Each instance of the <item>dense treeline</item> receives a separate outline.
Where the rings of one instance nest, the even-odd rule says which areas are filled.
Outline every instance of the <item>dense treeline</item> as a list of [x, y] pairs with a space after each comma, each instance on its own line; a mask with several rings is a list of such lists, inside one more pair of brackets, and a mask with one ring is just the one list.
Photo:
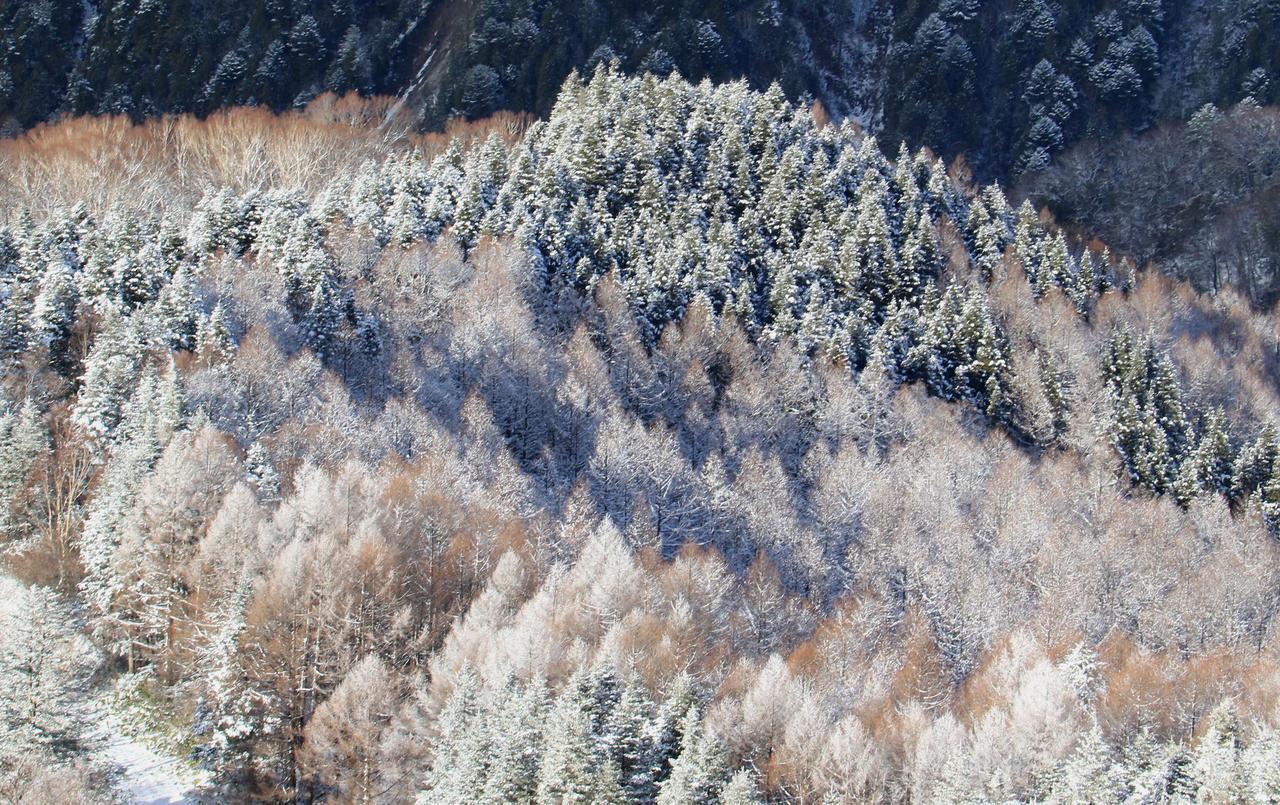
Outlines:
[[269, 0], [258, 2], [169, 0], [138, 3], [119, 0], [93, 0], [83, 3], [35, 3], [7, 0], [0, 4], [0, 28], [5, 46], [0, 57], [0, 111], [6, 123], [28, 127], [59, 112], [127, 114], [135, 118], [167, 112], [205, 113], [236, 104], [257, 104], [277, 109], [303, 105], [324, 91], [343, 93], [392, 89], [389, 76], [397, 46], [432, 4], [423, 0], [345, 0], [341, 2], [293, 2]]
[[1273, 305], [1280, 297], [1280, 137], [1277, 131], [1280, 121], [1276, 108], [1244, 103], [1225, 111], [1207, 104], [1184, 125], [1164, 126], [1140, 137], [1087, 141], [1063, 154], [1052, 168], [1029, 179], [1024, 188], [1029, 195], [1052, 206], [1059, 215], [1097, 233], [1138, 260], [1156, 260], [1162, 271], [1190, 281], [1200, 290], [1213, 293], [1229, 283], [1261, 307]]
[[975, 0], [944, 0], [939, 3], [895, 4], [884, 119], [886, 133], [930, 145], [947, 154], [963, 154], [985, 171], [1000, 175], [1043, 170], [1059, 150], [1085, 137], [1105, 140], [1131, 130], [1143, 130], [1159, 119], [1185, 120], [1204, 103], [1233, 104], [1247, 97], [1260, 104], [1276, 103], [1277, 54], [1266, 45], [1280, 20], [1274, 3], [1240, 2], [1201, 4], [1155, 0], [1098, 1], [1094, 0], [1008, 0], [980, 3]]
[[870, 107], [854, 68], [874, 69], [875, 48], [859, 39], [876, 28], [884, 11], [860, 0], [825, 5], [767, 0], [729, 3], [698, 1], [661, 5], [621, 2], [560, 3], [543, 0], [484, 0], [476, 4], [443, 0], [382, 0], [226, 2], [126, 2], [101, 0], [50, 7], [8, 0], [0, 6], [0, 118], [26, 128], [59, 112], [127, 114], [135, 118], [166, 112], [204, 113], [231, 105], [260, 104], [277, 110], [305, 104], [322, 92], [410, 94], [425, 123], [440, 124], [451, 114], [486, 115], [501, 107], [548, 112], [563, 79], [572, 69], [617, 59], [630, 69], [728, 79], [746, 76], [763, 85], [779, 79], [793, 95], [822, 90], [843, 108]]
[[[157, 122], [138, 130], [80, 121], [6, 145], [0, 160], [11, 196], [0, 246], [5, 407], [0, 423], [7, 567], [26, 581], [76, 600], [97, 648], [169, 706], [227, 796], [346, 801], [761, 801], [984, 799], [1154, 800], [1277, 796], [1276, 537], [1280, 500], [1276, 323], [1230, 293], [1205, 298], [1061, 233], [1027, 206], [1013, 210], [997, 186], [968, 188], [925, 151], [889, 159], [851, 125], [824, 125], [780, 94], [601, 71], [565, 84], [551, 117], [524, 130], [504, 118], [488, 139], [474, 126], [451, 143], [332, 137], [359, 114]], [[74, 724], [51, 713], [44, 732], [7, 731], [6, 779], [29, 779], [31, 759], [73, 746]], [[88, 186], [79, 206], [65, 182], [102, 164], [140, 190], [134, 198]], [[112, 134], [80, 150], [41, 148], [80, 127]], [[259, 169], [241, 173], [236, 159], [190, 158], [244, 149]], [[9, 634], [5, 650], [22, 653], [40, 640]]]
[[501, 108], [548, 113], [566, 74], [616, 60], [628, 71], [727, 80], [746, 77], [758, 90], [778, 81], [792, 100], [814, 96], [839, 117], [852, 116], [890, 137], [932, 147], [949, 158], [962, 154], [985, 176], [1008, 177], [1046, 167], [1057, 152], [1083, 138], [1106, 138], [1162, 120], [1185, 120], [1204, 103], [1233, 104], [1247, 97], [1261, 104], [1280, 101], [1280, 64], [1274, 47], [1280, 15], [1274, 1], [1240, 0], [1208, 4], [1159, 0], [932, 0], [928, 2], [755, 0], [644, 3], [596, 0], [569, 3], [546, 0], [310, 0], [234, 2], [88, 0], [84, 4], [3, 1], [0, 10], [0, 123], [26, 128], [60, 113], [150, 115], [174, 111], [202, 114], [232, 105], [259, 104], [278, 110], [303, 105], [323, 92], [403, 95], [423, 123], [436, 126], [455, 113], [481, 117]]

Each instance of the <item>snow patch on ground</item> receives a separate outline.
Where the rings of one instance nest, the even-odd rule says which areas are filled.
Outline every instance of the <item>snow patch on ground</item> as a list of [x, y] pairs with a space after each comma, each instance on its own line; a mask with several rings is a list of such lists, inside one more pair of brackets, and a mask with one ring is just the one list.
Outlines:
[[[120, 679], [116, 686], [109, 685], [91, 699], [81, 736], [86, 761], [107, 770], [120, 800], [131, 805], [170, 805], [176, 803], [198, 803], [203, 801], [199, 793], [208, 783], [208, 775], [195, 767], [190, 761], [162, 749], [164, 742], [161, 735], [148, 735], [146, 729], [126, 711], [122, 712], [120, 689], [129, 681]], [[27, 593], [26, 586], [0, 570], [0, 626], [18, 612]]]
[[25, 586], [7, 574], [0, 572], [0, 624], [4, 624], [18, 611], [25, 594]]
[[121, 679], [114, 690], [108, 690], [97, 699], [96, 710], [102, 714], [101, 718], [88, 734], [94, 760], [116, 771], [113, 777], [116, 789], [124, 801], [136, 805], [154, 805], [201, 802], [200, 791], [208, 782], [208, 774], [197, 769], [189, 760], [165, 749], [164, 736], [149, 733], [144, 720], [131, 716], [136, 715], [123, 702], [120, 692], [131, 684], [129, 680]]
[[115, 780], [117, 789], [126, 802], [136, 805], [157, 805], [173, 803], [194, 803], [199, 801], [198, 792], [204, 781], [199, 773], [192, 770], [189, 763], [181, 759], [160, 754], [139, 740], [128, 735], [118, 717], [108, 714], [93, 735], [96, 745], [92, 754], [96, 760], [119, 770]]

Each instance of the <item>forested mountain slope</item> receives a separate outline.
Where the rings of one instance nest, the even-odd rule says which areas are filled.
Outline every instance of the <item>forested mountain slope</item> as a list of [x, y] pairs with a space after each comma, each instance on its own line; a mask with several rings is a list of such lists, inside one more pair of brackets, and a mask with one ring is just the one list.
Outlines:
[[1142, 262], [1152, 260], [1163, 271], [1191, 281], [1201, 290], [1212, 293], [1229, 283], [1263, 309], [1280, 300], [1280, 110], [1245, 102], [1225, 111], [1209, 106], [1200, 109], [1187, 124], [1165, 125], [1137, 137], [1087, 140], [1061, 154], [1051, 168], [1025, 178], [1019, 190], [1052, 207], [1058, 215], [1085, 231], [1096, 234]]
[[[5, 560], [16, 575], [80, 601], [92, 638], [190, 730], [193, 752], [230, 798], [461, 802], [1058, 799], [1085, 801], [1272, 798], [1279, 794], [1277, 632], [1280, 505], [1280, 327], [1227, 289], [1212, 298], [1146, 273], [1097, 242], [1080, 243], [991, 186], [968, 187], [925, 150], [887, 157], [852, 125], [825, 125], [780, 92], [601, 71], [566, 83], [545, 122], [502, 117], [441, 136], [393, 138], [375, 125], [387, 107], [324, 103], [286, 118], [242, 110], [204, 120], [76, 119], [0, 145], [5, 196], [0, 251]], [[36, 719], [22, 719], [35, 681], [19, 669], [0, 686], [1, 769], [12, 776], [74, 743], [76, 725], [46, 696]], [[15, 634], [4, 651], [32, 650]]]
[[1206, 102], [1227, 106], [1249, 96], [1262, 105], [1280, 100], [1279, 7], [1273, 0], [1004, 0], [982, 3], [977, 0], [841, 0], [819, 3], [790, 0], [638, 2], [525, 0], [146, 0], [87, 0], [83, 3], [1, 0], [0, 7], [0, 117], [8, 127], [27, 127], [61, 113], [124, 113], [139, 117], [164, 112], [206, 112], [231, 105], [262, 104], [278, 110], [303, 104], [325, 91], [405, 95], [422, 123], [437, 127], [451, 114], [481, 116], [501, 108], [547, 113], [566, 74], [616, 58], [624, 69], [723, 80], [744, 77], [760, 90], [777, 80], [793, 101], [808, 93], [839, 117], [851, 116], [896, 140], [932, 147], [949, 158], [962, 154], [987, 177], [1005, 177], [1040, 168], [1060, 149], [1084, 137], [1109, 136], [1162, 119], [1184, 120]]

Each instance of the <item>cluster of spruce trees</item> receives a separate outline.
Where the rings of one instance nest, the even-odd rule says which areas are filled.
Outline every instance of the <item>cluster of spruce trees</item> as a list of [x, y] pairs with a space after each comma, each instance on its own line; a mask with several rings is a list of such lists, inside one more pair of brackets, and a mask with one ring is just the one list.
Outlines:
[[[411, 153], [363, 174], [348, 188], [332, 189], [312, 209], [294, 195], [238, 199], [223, 191], [198, 206], [192, 243], [198, 251], [255, 249], [285, 265], [290, 308], [305, 324], [308, 345], [321, 354], [343, 319], [368, 333], [321, 244], [325, 223], [341, 215], [385, 245], [433, 241], [447, 228], [465, 252], [484, 234], [513, 236], [528, 253], [529, 269], [544, 291], [566, 286], [589, 292], [605, 273], [619, 282], [649, 346], [698, 299], [741, 322], [751, 336], [770, 342], [792, 337], [804, 352], [840, 360], [857, 371], [871, 364], [898, 382], [921, 381], [943, 400], [969, 399], [992, 420], [1036, 441], [1053, 442], [1054, 433], [1032, 433], [1009, 380], [1010, 347], [982, 291], [1002, 269], [1006, 249], [1018, 260], [1038, 300], [1056, 285], [1084, 317], [1109, 289], [1130, 290], [1135, 282], [1133, 264], [1115, 262], [1108, 251], [1071, 250], [1063, 234], [1045, 231], [1028, 202], [1015, 212], [996, 185], [966, 197], [947, 176], [941, 162], [922, 152], [890, 161], [850, 126], [819, 127], [805, 110], [788, 104], [779, 90], [753, 94], [742, 84], [692, 86], [678, 79], [629, 78], [601, 66], [590, 81], [569, 80], [553, 115], [510, 151], [495, 137], [466, 157], [456, 145], [427, 165]], [[1202, 463], [1235, 460], [1227, 456], [1183, 462], [1184, 452], [1231, 453], [1220, 413], [1183, 411], [1176, 372], [1166, 361], [1159, 368], [1163, 398], [1132, 392], [1129, 379], [1110, 382], [1117, 414], [1108, 426], [1134, 480], [1160, 493], [1169, 490], [1185, 464], [1178, 498], [1184, 503], [1202, 492], [1230, 492], [1239, 501], [1259, 493], [1273, 505], [1271, 460], [1251, 474], [1265, 480], [1228, 489]], [[980, 282], [939, 282], [945, 262], [941, 229], [957, 233]], [[1121, 333], [1106, 366], [1107, 377], [1129, 378], [1134, 371]], [[1052, 366], [1041, 376], [1058, 424], [1067, 416]], [[1187, 418], [1204, 418], [1205, 434], [1193, 435]], [[1147, 364], [1156, 362], [1153, 344], [1146, 344]]]
[[1280, 475], [1276, 472], [1279, 455], [1274, 428], [1267, 423], [1252, 442], [1237, 448], [1229, 436], [1224, 412], [1217, 408], [1199, 415], [1201, 428], [1192, 427], [1191, 414], [1184, 405], [1176, 371], [1167, 355], [1162, 354], [1149, 338], [1136, 338], [1129, 332], [1119, 332], [1110, 340], [1104, 371], [1112, 404], [1111, 437], [1131, 479], [1159, 493], [1170, 492], [1184, 505], [1202, 494], [1221, 494], [1239, 506], [1257, 504], [1273, 529], [1280, 527]]

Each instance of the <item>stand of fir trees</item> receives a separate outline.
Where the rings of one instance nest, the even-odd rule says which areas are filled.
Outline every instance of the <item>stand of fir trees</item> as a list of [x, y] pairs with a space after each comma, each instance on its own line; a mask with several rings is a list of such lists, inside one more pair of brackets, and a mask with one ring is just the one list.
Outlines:
[[[37, 137], [0, 146], [6, 186], [15, 188], [0, 229], [0, 457], [5, 570], [31, 584], [32, 624], [61, 597], [76, 603], [79, 629], [166, 709], [225, 798], [351, 802], [758, 802], [974, 800], [1150, 801], [1271, 799], [1280, 794], [1280, 676], [1276, 666], [1280, 508], [1276, 320], [1230, 294], [1204, 297], [1074, 238], [994, 186], [971, 187], [925, 151], [888, 157], [853, 125], [826, 125], [778, 92], [600, 70], [566, 82], [549, 117], [526, 128], [473, 126], [452, 142], [362, 134], [312, 119], [229, 117], [190, 129], [167, 120], [50, 157]], [[23, 733], [51, 769], [75, 753], [74, 731], [56, 710], [87, 682], [68, 670], [63, 694], [48, 696], [50, 736]], [[77, 205], [84, 166], [118, 165]], [[6, 691], [47, 684], [25, 659]], [[5, 633], [4, 656], [30, 656], [32, 639]], [[3, 780], [31, 779], [30, 766], [3, 755]]]

